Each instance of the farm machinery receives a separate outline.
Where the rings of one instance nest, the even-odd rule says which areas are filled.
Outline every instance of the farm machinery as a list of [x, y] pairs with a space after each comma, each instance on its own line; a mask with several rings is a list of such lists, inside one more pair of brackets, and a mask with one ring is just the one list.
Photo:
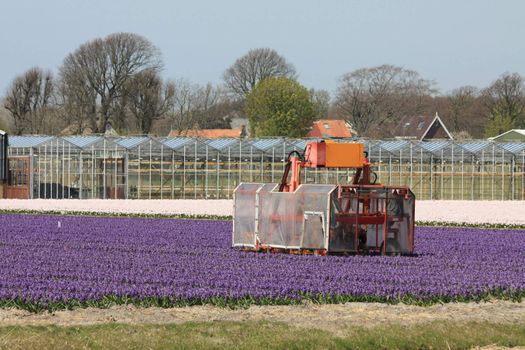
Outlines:
[[[404, 186], [385, 186], [376, 182], [377, 176], [372, 169], [362, 143], [339, 143], [331, 141], [307, 142], [304, 153], [294, 151], [289, 154], [280, 183], [240, 183], [234, 192], [234, 216], [232, 240], [232, 246], [250, 250], [324, 255], [329, 254], [409, 254], [413, 253], [415, 196], [409, 188]], [[300, 184], [302, 168], [342, 168], [354, 170], [352, 180], [347, 184]]]

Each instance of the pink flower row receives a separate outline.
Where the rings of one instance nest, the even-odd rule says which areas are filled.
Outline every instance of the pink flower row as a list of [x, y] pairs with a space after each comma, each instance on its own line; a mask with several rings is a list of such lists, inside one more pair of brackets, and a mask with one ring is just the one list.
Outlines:
[[[174, 214], [205, 215], [233, 215], [232, 200], [87, 200], [69, 200], [65, 199], [53, 200], [46, 199], [26, 200], [0, 199], [0, 210], [60, 211], [67, 212], [81, 212], [122, 213], [161, 214], [167, 215]], [[525, 201], [416, 201], [416, 221], [431, 221], [465, 223], [514, 224], [525, 224]]]

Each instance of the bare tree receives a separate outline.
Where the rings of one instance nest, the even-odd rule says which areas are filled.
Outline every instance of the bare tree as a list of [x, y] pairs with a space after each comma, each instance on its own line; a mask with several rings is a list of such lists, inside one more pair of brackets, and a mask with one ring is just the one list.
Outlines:
[[230, 128], [231, 119], [235, 112], [236, 107], [234, 103], [228, 96], [225, 90], [219, 86], [220, 87], [215, 87], [210, 83], [209, 83], [199, 89], [197, 96], [198, 115], [197, 122], [199, 128], [204, 129], [226, 128]]
[[46, 118], [50, 116], [50, 112], [53, 107], [52, 102], [54, 87], [54, 80], [51, 72], [45, 72], [40, 68], [36, 67], [30, 69], [23, 74], [15, 78], [8, 90], [7, 94], [4, 100], [4, 106], [10, 113], [13, 120], [14, 128], [13, 132], [18, 135], [24, 133], [42, 133], [48, 131], [46, 123]]
[[251, 49], [247, 54], [236, 60], [235, 63], [224, 72], [223, 77], [226, 85], [238, 98], [243, 99], [255, 86], [258, 82], [268, 77], [286, 77], [292, 79], [296, 79], [296, 72], [294, 66], [286, 61], [284, 57], [278, 54], [275, 50], [268, 48]]
[[174, 100], [173, 109], [171, 115], [171, 129], [179, 132], [179, 134], [189, 129], [194, 128], [197, 124], [199, 104], [198, 102], [199, 86], [190, 82], [189, 80], [183, 79], [179, 79], [174, 82]]
[[372, 133], [382, 132], [387, 129], [385, 124], [408, 114], [417, 114], [424, 110], [426, 98], [434, 93], [433, 82], [422, 78], [414, 71], [390, 65], [384, 65], [376, 67], [359, 69], [344, 75], [340, 78], [336, 94], [335, 104], [343, 115], [361, 135], [368, 136]]
[[67, 88], [86, 89], [86, 97], [94, 91], [96, 95], [96, 100], [99, 105], [96, 120], [92, 121], [93, 132], [102, 132], [110, 120], [112, 107], [116, 105], [115, 100], [121, 98], [124, 92], [124, 87], [134, 75], [146, 70], [159, 71], [162, 65], [159, 50], [149, 41], [143, 37], [132, 33], [114, 33], [103, 39], [99, 38], [93, 40], [82, 45], [75, 51], [66, 57], [60, 69], [61, 79]]
[[452, 132], [457, 132], [466, 131], [469, 127], [472, 121], [476, 116], [472, 114], [476, 112], [474, 108], [478, 99], [479, 92], [477, 88], [472, 86], [464, 86], [457, 89], [453, 90], [451, 94], [447, 96], [450, 103], [450, 114], [448, 118], [449, 126]]
[[138, 124], [138, 128], [142, 134], [149, 134], [151, 130], [154, 121], [158, 120], [165, 116], [169, 111], [173, 109], [175, 96], [175, 87], [174, 83], [164, 83], [158, 73], [153, 70], [147, 70], [134, 75], [127, 85], [126, 90], [126, 104], [130, 112], [135, 118]]
[[309, 90], [311, 100], [314, 106], [315, 110], [315, 118], [320, 119], [324, 119], [328, 118], [330, 106], [330, 100], [331, 100], [329, 92], [321, 89], [319, 90], [312, 89]]
[[[60, 117], [66, 125], [66, 134], [81, 134], [89, 130], [94, 130], [97, 116], [97, 96], [96, 91], [79, 75], [70, 75], [68, 82], [61, 79], [58, 84], [56, 94]], [[74, 81], [75, 77], [78, 80]]]
[[226, 128], [230, 128], [231, 117], [235, 113], [236, 107], [234, 101], [228, 98], [227, 94], [223, 88], [219, 87], [214, 87], [210, 82], [204, 86], [192, 83], [185, 79], [179, 79], [174, 82], [174, 106], [171, 115], [171, 128], [181, 134], [190, 129], [198, 128], [203, 129]]
[[7, 133], [11, 133], [11, 122], [10, 114], [3, 106], [3, 104], [0, 104], [0, 129], [9, 132]]

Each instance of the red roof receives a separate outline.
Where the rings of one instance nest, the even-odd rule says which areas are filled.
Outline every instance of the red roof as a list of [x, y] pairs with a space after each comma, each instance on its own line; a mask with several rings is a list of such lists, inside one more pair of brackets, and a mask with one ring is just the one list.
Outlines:
[[171, 130], [168, 136], [171, 137], [182, 136], [191, 137], [214, 138], [237, 138], [241, 136], [241, 129], [190, 129], [192, 130], [187, 130], [180, 132], [176, 130]]
[[334, 120], [324, 119], [324, 120], [313, 121], [312, 130], [306, 135], [309, 137], [315, 137], [338, 138], [351, 138], [352, 135], [349, 129], [344, 120]]

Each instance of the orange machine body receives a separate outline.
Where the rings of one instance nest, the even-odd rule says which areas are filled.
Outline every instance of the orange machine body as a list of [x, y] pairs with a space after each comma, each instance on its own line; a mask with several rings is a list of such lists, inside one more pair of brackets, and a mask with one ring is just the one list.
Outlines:
[[[280, 192], [293, 192], [300, 186], [300, 176], [301, 168], [352, 168], [357, 169], [356, 175], [353, 182], [354, 184], [361, 183], [366, 185], [369, 184], [369, 165], [368, 160], [365, 156], [364, 147], [363, 143], [338, 143], [331, 141], [322, 141], [320, 142], [308, 142], [302, 157], [297, 154], [291, 155], [286, 166], [280, 186]], [[289, 174], [291, 175], [289, 180]]]
[[[242, 183], [238, 186], [234, 194], [234, 227], [232, 239], [233, 246], [265, 251], [292, 251], [304, 253], [312, 252], [323, 255], [330, 253], [337, 254], [357, 253], [404, 254], [413, 254], [414, 238], [415, 196], [407, 186], [385, 186], [377, 182], [377, 176], [373, 171], [363, 144], [357, 143], [339, 143], [331, 141], [311, 141], [306, 144], [303, 154], [295, 150], [289, 154], [280, 183], [276, 184]], [[351, 182], [346, 184], [301, 184], [301, 168], [351, 168], [355, 170]]]
[[365, 160], [364, 155], [364, 145], [361, 143], [339, 143], [327, 141], [323, 142], [310, 142], [307, 145], [303, 167], [320, 168], [359, 168], [363, 166]]

